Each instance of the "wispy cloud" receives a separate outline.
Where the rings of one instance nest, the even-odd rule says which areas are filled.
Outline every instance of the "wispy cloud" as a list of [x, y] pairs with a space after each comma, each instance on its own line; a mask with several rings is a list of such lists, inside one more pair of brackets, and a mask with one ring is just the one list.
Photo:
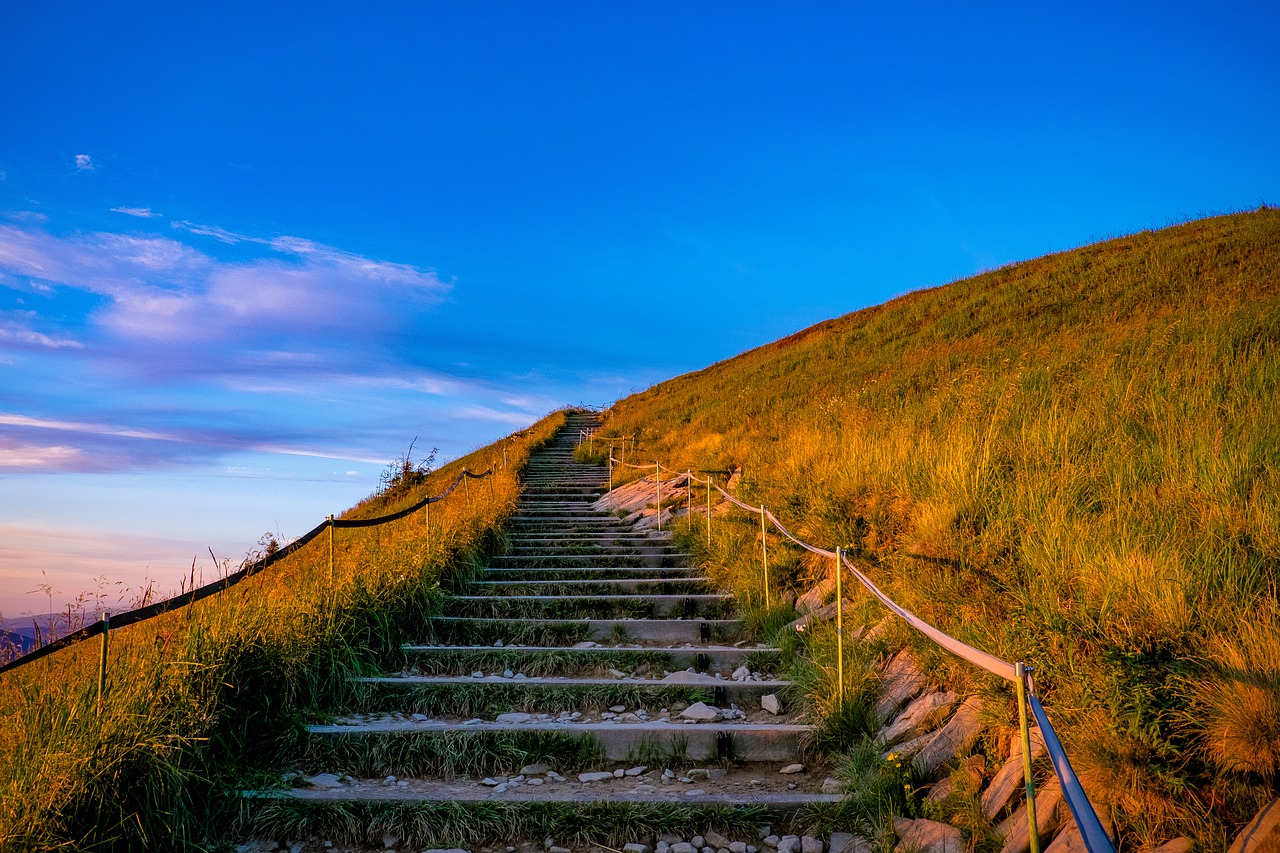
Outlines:
[[111, 212], [115, 212], [139, 218], [156, 218], [161, 216], [161, 214], [153, 211], [148, 207], [122, 207], [110, 208]]
[[94, 165], [89, 154], [77, 154], [75, 157], [75, 163], [77, 171], [90, 171], [94, 170]]
[[[56, 337], [35, 330], [28, 324], [0, 316], [0, 349], [8, 348], [15, 349], [83, 349], [83, 343], [72, 338]], [[24, 316], [30, 316], [30, 312], [24, 312]]]
[[174, 435], [150, 430], [119, 427], [103, 424], [47, 419], [4, 413], [0, 413], [0, 425], [59, 431], [86, 433], [96, 435], [155, 440], [174, 441], [183, 440]]
[[50, 445], [27, 442], [6, 436], [0, 435], [0, 470], [28, 470], [61, 471], [84, 470], [88, 461], [83, 450], [76, 447], [64, 445]]

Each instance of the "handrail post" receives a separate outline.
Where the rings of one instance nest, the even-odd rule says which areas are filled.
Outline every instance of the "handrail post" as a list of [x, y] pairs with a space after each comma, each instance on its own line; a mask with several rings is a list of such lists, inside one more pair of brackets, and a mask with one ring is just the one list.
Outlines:
[[610, 510], [613, 510], [612, 492], [613, 448], [610, 444], [608, 463], [608, 497]]
[[102, 637], [98, 683], [97, 698], [98, 713], [101, 714], [106, 695], [106, 675], [107, 671], [110, 625], [108, 612], [103, 611], [101, 619], [102, 627]]
[[1021, 662], [1016, 662], [1015, 667], [1015, 678], [1018, 706], [1021, 742], [1026, 791], [1026, 801], [1030, 846], [1030, 853], [1040, 853], [1035, 802], [1035, 792], [1027, 707], [1026, 675], [1032, 670]]
[[661, 495], [661, 467], [660, 462], [655, 462], [655, 475], [657, 502], [657, 528], [660, 533], [662, 530], [662, 518]]
[[430, 536], [430, 512], [431, 500], [429, 497], [424, 508], [425, 510], [425, 537], [429, 542]]
[[764, 593], [766, 608], [771, 607], [771, 600], [770, 581], [768, 568], [767, 555], [766, 516], [766, 507], [762, 504], [760, 508], [761, 522], [762, 559], [763, 569]]
[[838, 696], [842, 709], [845, 699], [844, 656], [843, 603], [842, 580], [842, 548], [837, 545], [836, 550], [835, 578], [836, 590], [836, 601], [837, 659]]
[[328, 528], [329, 584], [332, 595], [335, 580], [334, 541], [334, 524], [335, 518], [333, 514], [329, 514], [326, 519]]
[[706, 492], [707, 502], [707, 541], [708, 547], [710, 550], [712, 539], [712, 505], [711, 501], [712, 479], [713, 475], [709, 471], [707, 474]]
[[693, 483], [692, 471], [687, 469], [686, 476], [687, 498], [687, 510], [688, 520], [692, 522]]

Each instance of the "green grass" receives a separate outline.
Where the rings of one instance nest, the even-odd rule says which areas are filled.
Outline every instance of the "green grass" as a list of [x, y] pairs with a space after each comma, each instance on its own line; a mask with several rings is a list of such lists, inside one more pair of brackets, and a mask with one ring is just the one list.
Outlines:
[[[1280, 644], [1280, 211], [1266, 208], [1132, 235], [996, 270], [835, 319], [620, 401], [607, 413], [606, 430], [640, 437], [634, 458], [680, 469], [742, 469], [737, 495], [749, 504], [765, 504], [798, 536], [823, 547], [846, 546], [878, 585], [906, 607], [964, 641], [1007, 659], [1031, 662], [1044, 701], [1086, 786], [1115, 817], [1123, 843], [1143, 847], [1186, 833], [1209, 844], [1232, 834], [1280, 789], [1280, 681], [1274, 675]], [[689, 533], [714, 552], [720, 583], [736, 591], [747, 608], [762, 606], [759, 525], [737, 510], [714, 521], [711, 549], [699, 516]], [[904, 631], [929, 671], [962, 690], [983, 692], [1007, 731], [1016, 718], [1007, 688]], [[802, 592], [830, 567], [769, 534], [773, 593]]]
[[[565, 416], [559, 413], [539, 423], [507, 449], [511, 465], [488, 482], [477, 481], [432, 507], [428, 526], [424, 512], [379, 527], [335, 531], [332, 570], [327, 535], [230, 590], [185, 609], [111, 633], [107, 697], [100, 713], [96, 703], [98, 643], [82, 643], [0, 677], [0, 850], [101, 850], [202, 849], [206, 838], [219, 833], [233, 804], [221, 794], [257, 777], [283, 754], [302, 722], [317, 711], [352, 699], [348, 676], [371, 674], [404, 656], [400, 648], [440, 606], [439, 582], [454, 574], [474, 573], [484, 552], [501, 544], [495, 528], [514, 509], [518, 488], [516, 475], [531, 448], [548, 439]], [[368, 517], [395, 511], [443, 488], [463, 466], [480, 471], [502, 457], [502, 446], [493, 444], [440, 469], [414, 489], [364, 502], [343, 517]]]
[[[493, 683], [450, 685], [411, 685], [361, 684], [352, 708], [359, 711], [377, 711], [392, 707], [406, 713], [491, 718], [508, 711], [555, 712], [562, 710], [597, 710], [621, 704], [633, 710], [638, 707], [654, 709], [668, 706], [677, 700], [690, 704], [700, 701], [712, 702], [712, 690], [675, 685], [590, 685], [581, 687], [554, 685], [531, 686], [515, 681], [508, 683]], [[394, 696], [394, 704], [387, 703]]]
[[307, 772], [333, 772], [364, 776], [484, 775], [516, 771], [525, 764], [546, 761], [565, 772], [592, 767], [602, 761], [603, 751], [595, 737], [547, 730], [513, 731], [388, 733], [369, 732], [299, 738], [289, 751]]
[[418, 654], [409, 652], [411, 662], [422, 675], [467, 675], [477, 670], [487, 674], [500, 673], [509, 668], [515, 668], [529, 676], [552, 675], [591, 677], [604, 677], [610, 668], [631, 672], [645, 666], [653, 673], [671, 669], [671, 657], [670, 653], [641, 650], [575, 650], [571, 649], [531, 652], [520, 649], [508, 650], [504, 649], [453, 651], [433, 650], [429, 653]]

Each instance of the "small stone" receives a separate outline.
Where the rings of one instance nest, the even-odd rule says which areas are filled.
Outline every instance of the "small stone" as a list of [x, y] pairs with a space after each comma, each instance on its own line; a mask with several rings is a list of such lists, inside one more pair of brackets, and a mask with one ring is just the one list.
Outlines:
[[805, 768], [803, 764], [795, 763], [784, 766], [779, 770], [780, 774], [788, 775], [797, 774], [803, 772]]
[[578, 774], [578, 781], [585, 783], [589, 783], [610, 780], [614, 778], [614, 774], [610, 771], [600, 771], [596, 772], [586, 772]]
[[510, 679], [514, 677], [514, 672], [509, 668], [504, 670], [503, 675], [504, 678]]
[[743, 665], [734, 670], [731, 675], [731, 678], [736, 681], [743, 681], [749, 678], [751, 674], [751, 670], [747, 666]]
[[710, 831], [704, 834], [705, 844], [714, 848], [728, 848], [730, 843], [728, 839], [714, 831]]
[[505, 724], [519, 724], [526, 723], [532, 720], [532, 714], [520, 712], [503, 713], [495, 718], [495, 722]]
[[550, 765], [543, 763], [528, 764], [520, 769], [520, 774], [527, 776], [535, 776], [546, 775], [550, 773], [552, 769]]
[[606, 671], [612, 676], [619, 679], [627, 678], [627, 673], [621, 671], [614, 668], [610, 668]]
[[747, 847], [746, 842], [734, 841], [729, 844], [728, 848], [731, 853], [746, 853]]
[[493, 647], [497, 648], [501, 648], [505, 645], [504, 644], [502, 640], [498, 640], [494, 642]]
[[616, 713], [624, 713], [627, 709], [625, 705], [614, 705], [609, 708], [610, 711]]
[[829, 853], [845, 853], [846, 849], [850, 853], [855, 853], [853, 845], [854, 841], [854, 837], [851, 833], [839, 832], [833, 832], [829, 837]]
[[625, 774], [624, 769], [621, 768], [613, 770], [612, 774], [614, 778], [623, 778]]
[[707, 842], [702, 835], [696, 835], [690, 839], [690, 843], [696, 848], [700, 849], [705, 846]]
[[479, 670], [471, 672], [471, 677], [476, 679], [480, 679], [484, 678], [484, 672]]
[[761, 708], [774, 715], [778, 715], [782, 713], [782, 707], [777, 695], [771, 693], [761, 697]]
[[323, 773], [315, 776], [302, 777], [307, 783], [315, 787], [323, 789], [330, 789], [338, 787], [343, 783], [338, 775], [327, 773]]
[[532, 778], [527, 780], [526, 780], [525, 784], [532, 786], [539, 786], [545, 783], [542, 778]]
[[778, 844], [778, 853], [797, 853], [800, 849], [801, 841], [799, 836], [791, 835], [787, 835], [782, 837]]
[[677, 776], [671, 769], [667, 768], [668, 769], [664, 769], [662, 776], [668, 779], [673, 779]]
[[749, 781], [749, 786], [756, 787], [760, 786], [764, 784], [762, 780], [758, 779], [753, 779]]
[[594, 641], [582, 641], [574, 644], [573, 648], [580, 649], [595, 648], [600, 645]]
[[683, 710], [680, 714], [681, 718], [697, 721], [711, 721], [717, 719], [719, 715], [719, 710], [702, 702], [697, 702]]
[[823, 853], [824, 845], [819, 839], [806, 835], [801, 838], [801, 853]]
[[514, 680], [524, 680], [529, 677], [523, 673], [516, 673], [514, 676]]
[[623, 845], [623, 853], [650, 853], [650, 848], [646, 845], [633, 842]]
[[693, 778], [686, 776], [680, 776], [677, 781], [685, 784], [689, 784], [693, 782]]
[[397, 787], [404, 788], [409, 787], [409, 782], [405, 780], [401, 780], [396, 783]]
[[838, 794], [842, 792], [843, 787], [841, 781], [827, 776], [822, 785], [821, 790], [822, 794]]
[[655, 853], [669, 853], [670, 849], [670, 843], [664, 840], [659, 840], [655, 847]]
[[430, 718], [427, 715], [419, 713], [415, 713], [411, 715], [411, 719], [419, 722], [426, 721]]
[[498, 785], [493, 789], [495, 793], [505, 793], [510, 787], [510, 783], [504, 782]]
[[[703, 779], [708, 777], [708, 770], [704, 768], [694, 768], [687, 771], [685, 775], [692, 779]], [[705, 846], [700, 844], [694, 844], [698, 847]], [[702, 836], [694, 836], [698, 838]]]
[[787, 784], [787, 790], [794, 790], [798, 788], [798, 784], [793, 782]]
[[623, 775], [630, 777], [637, 777], [647, 772], [648, 768], [647, 766], [637, 766], [626, 769]]
[[553, 846], [549, 848], [548, 853], [572, 853], [568, 848], [557, 846]]
[[688, 842], [683, 841], [671, 845], [670, 849], [670, 853], [695, 853], [695, 849], [693, 845]]
[[727, 770], [723, 768], [711, 768], [707, 770], [707, 779], [714, 780], [725, 778], [727, 775]]
[[395, 848], [401, 844], [401, 840], [399, 836], [388, 833], [383, 836], [382, 840], [385, 848]]
[[389, 775], [383, 779], [383, 785], [394, 785], [398, 781], [396, 776], [392, 775]]
[[776, 835], [771, 834], [762, 839], [765, 846], [772, 848], [777, 848], [781, 839]]

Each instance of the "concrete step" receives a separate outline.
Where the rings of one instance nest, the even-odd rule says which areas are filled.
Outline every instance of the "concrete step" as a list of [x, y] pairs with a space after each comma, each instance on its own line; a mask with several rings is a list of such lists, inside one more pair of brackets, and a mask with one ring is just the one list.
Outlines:
[[660, 671], [684, 670], [691, 667], [703, 671], [717, 671], [727, 674], [744, 664], [763, 672], [769, 672], [780, 658], [781, 650], [775, 647], [707, 645], [597, 645], [585, 647], [567, 646], [518, 646], [407, 644], [401, 647], [416, 668], [429, 674], [467, 674], [478, 669], [485, 672], [502, 671], [508, 668], [532, 675], [562, 673], [602, 673], [611, 668], [629, 672], [644, 666]]
[[577, 619], [484, 618], [436, 616], [428, 619], [428, 626], [440, 643], [465, 642], [488, 644], [500, 641], [506, 644], [567, 645], [590, 640], [620, 643], [631, 641], [655, 641], [667, 643], [703, 643], [732, 642], [740, 638], [744, 628], [740, 619]]
[[493, 580], [561, 580], [624, 579], [630, 578], [663, 579], [690, 577], [702, 577], [702, 569], [684, 566], [676, 567], [485, 567], [480, 577]]
[[445, 615], [476, 618], [627, 618], [634, 619], [654, 617], [725, 618], [737, 612], [732, 595], [716, 593], [712, 594], [645, 595], [452, 595], [445, 600], [442, 609]]
[[[547, 743], [540, 736], [550, 735], [558, 739], [592, 740], [598, 745], [600, 759], [644, 761], [651, 754], [670, 756], [681, 753], [691, 761], [702, 762], [727, 760], [769, 762], [794, 761], [800, 757], [804, 741], [813, 733], [813, 727], [807, 724], [708, 723], [676, 723], [661, 721], [635, 723], [603, 722], [580, 723], [532, 720], [520, 723], [490, 721], [408, 720], [394, 717], [380, 720], [307, 726], [307, 732], [319, 739], [347, 739], [449, 736], [454, 739], [501, 735], [510, 739], [512, 757], [521, 762], [519, 742], [525, 739], [532, 743]], [[388, 763], [379, 768], [387, 773], [413, 772], [417, 769]], [[393, 759], [395, 750], [367, 750]]]
[[706, 577], [692, 576], [684, 578], [642, 578], [620, 579], [554, 580], [473, 580], [467, 587], [469, 592], [479, 595], [575, 595], [596, 597], [602, 595], [669, 595], [706, 594], [710, 590]]
[[495, 555], [489, 558], [493, 567], [571, 567], [575, 566], [594, 567], [676, 567], [688, 562], [689, 554], [663, 551], [656, 549], [647, 549], [635, 553], [623, 555], [587, 554], [529, 555]]

